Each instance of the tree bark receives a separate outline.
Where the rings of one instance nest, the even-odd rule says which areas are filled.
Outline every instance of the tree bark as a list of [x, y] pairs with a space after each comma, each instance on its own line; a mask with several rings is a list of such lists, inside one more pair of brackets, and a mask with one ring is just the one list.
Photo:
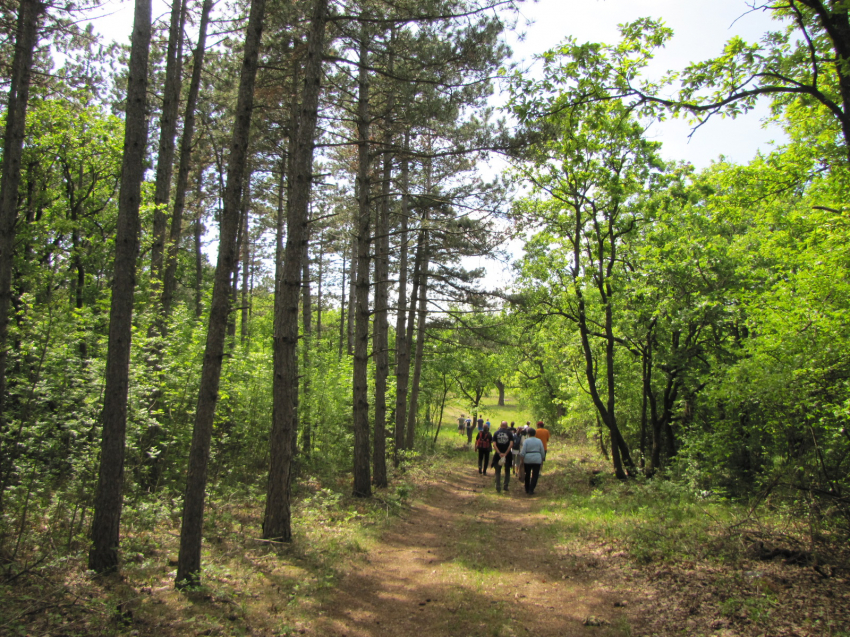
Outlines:
[[118, 208], [105, 382], [100, 466], [91, 533], [92, 544], [88, 561], [89, 569], [101, 573], [116, 570], [118, 566], [119, 533], [122, 499], [132, 317], [139, 236], [139, 212], [141, 200], [141, 186], [144, 176], [144, 158], [147, 141], [146, 98], [148, 79], [148, 63], [151, 34], [151, 0], [136, 0], [129, 70], [124, 144]]
[[161, 112], [154, 200], [154, 207], [151, 254], [151, 277], [155, 286], [159, 286], [163, 273], [163, 256], [168, 216], [166, 212], [169, 204], [174, 161], [179, 102], [182, 82], [182, 52], [183, 34], [186, 15], [185, 0], [172, 0], [172, 8], [166, 59], [163, 103]]
[[[373, 454], [373, 481], [376, 487], [384, 489], [387, 485], [386, 446], [387, 405], [386, 401], [387, 383], [389, 372], [388, 336], [389, 221], [390, 183], [392, 175], [392, 154], [385, 150], [383, 164], [382, 198], [377, 213], [375, 233], [375, 309], [373, 333], [373, 355], [375, 362], [375, 424]], [[388, 135], [387, 145], [391, 144], [391, 135]]]
[[499, 393], [498, 402], [498, 406], [505, 407], [505, 386], [503, 382], [499, 379], [495, 380], [495, 384]]
[[411, 357], [410, 352], [415, 324], [419, 290], [421, 280], [420, 273], [424, 259], [425, 249], [425, 231], [424, 227], [419, 230], [416, 253], [414, 258], [413, 285], [407, 319], [403, 348], [399, 349], [399, 368], [397, 394], [403, 401], [400, 406], [400, 411], [396, 415], [401, 421], [396, 433], [400, 438], [400, 449], [409, 449], [408, 438], [406, 434], [408, 418], [408, 405]]
[[406, 436], [406, 448], [410, 449], [414, 448], [416, 418], [418, 411], [418, 400], [420, 388], [420, 382], [424, 350], [425, 328], [427, 313], [427, 292], [429, 261], [429, 233], [427, 229], [427, 212], [424, 219], [426, 227], [423, 231], [424, 236], [422, 264], [419, 275], [420, 281], [419, 288], [416, 350], [415, 354], [413, 378], [410, 390], [410, 400]]
[[[162, 288], [162, 298], [161, 303], [163, 315], [166, 319], [170, 315], [176, 283], [177, 262], [182, 230], [182, 223], [185, 206], [185, 200], [191, 164], [191, 154], [195, 124], [195, 115], [204, 61], [207, 31], [213, 0], [204, 0], [199, 28], [198, 41], [194, 54], [194, 63], [183, 121], [183, 133], [181, 138], [177, 181], [175, 185], [175, 202], [172, 214]], [[201, 172], [198, 191], [200, 195], [203, 170]]]
[[312, 337], [312, 298], [309, 251], [310, 231], [308, 226], [304, 242], [302, 264], [302, 341], [301, 345], [302, 355], [302, 395], [299, 399], [300, 411], [299, 417], [302, 433], [302, 451], [305, 456], [309, 456], [312, 444], [311, 435], [310, 405], [309, 401], [310, 395], [310, 373]]
[[370, 464], [368, 374], [369, 306], [369, 253], [371, 241], [371, 215], [370, 150], [368, 42], [365, 21], [361, 29], [359, 61], [358, 100], [357, 127], [358, 131], [358, 173], [357, 178], [358, 200], [356, 301], [353, 373], [354, 475], [354, 495], [358, 497], [371, 497]]
[[189, 457], [176, 580], [177, 587], [195, 584], [200, 581], [202, 534], [207, 472], [214, 416], [217, 402], [228, 315], [230, 311], [230, 277], [236, 257], [236, 238], [239, 221], [239, 213], [248, 147], [255, 82], [266, 0], [252, 0], [245, 44], [227, 173], [227, 181], [221, 217], [218, 255], [191, 447]]
[[250, 289], [249, 291], [251, 255], [250, 224], [251, 182], [250, 184], [250, 174], [245, 184], [245, 190], [242, 225], [242, 243], [241, 250], [242, 262], [241, 305], [240, 341], [243, 346], [247, 343], [248, 337], [248, 327], [250, 312]]
[[399, 280], [396, 322], [396, 397], [393, 458], [394, 464], [398, 466], [398, 452], [404, 445], [404, 429], [406, 417], [407, 391], [409, 372], [409, 343], [406, 330], [408, 262], [409, 186], [409, 158], [407, 152], [409, 148], [409, 130], [404, 135], [404, 146], [400, 169], [401, 187]]
[[[2, 174], [0, 178], [0, 434], [5, 430], [7, 381], [6, 375], [8, 328], [12, 291], [12, 276], [14, 264], [14, 247], [16, 231], [18, 192], [21, 175], [21, 165], [27, 107], [34, 53], [37, 42], [38, 23], [46, 5], [36, 0], [20, 0], [19, 4], [10, 89], [6, 105], [6, 124], [3, 143]], [[3, 449], [0, 460], [3, 464], [0, 486], [5, 486], [6, 475], [9, 470], [6, 460], [9, 450]], [[2, 492], [0, 488], [0, 502], [2, 502]]]
[[312, 182], [313, 154], [321, 82], [328, 0], [314, 0], [308, 41], [302, 97], [294, 127], [290, 159], [287, 234], [283, 272], [276, 296], [273, 345], [274, 366], [273, 389], [273, 421], [270, 439], [270, 464], [263, 527], [263, 538], [288, 541], [292, 539], [290, 506], [292, 467], [292, 434], [297, 431], [298, 417], [298, 302], [301, 285], [301, 263], [306, 236], [310, 194]]

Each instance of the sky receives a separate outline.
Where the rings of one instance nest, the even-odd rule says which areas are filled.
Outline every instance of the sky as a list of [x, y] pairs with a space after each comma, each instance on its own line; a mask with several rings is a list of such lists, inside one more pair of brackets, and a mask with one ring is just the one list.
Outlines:
[[[749, 6], [751, 0], [541, 0], [522, 4], [520, 10], [525, 19], [534, 22], [529, 26], [517, 25], [525, 34], [524, 41], [509, 40], [514, 51], [514, 59], [530, 61], [534, 55], [554, 47], [566, 37], [571, 36], [582, 42], [602, 42], [612, 44], [619, 40], [618, 24], [644, 17], [660, 19], [674, 31], [674, 36], [665, 48], [660, 50], [652, 64], [647, 70], [650, 77], [659, 77], [667, 70], [684, 68], [687, 64], [717, 56], [728, 39], [736, 35], [748, 41], [758, 41], [763, 33], [776, 25], [765, 12], [751, 12]], [[759, 148], [767, 149], [770, 141], [783, 141], [783, 133], [774, 125], [764, 130], [762, 123], [769, 113], [766, 103], [750, 113], [735, 119], [713, 118], [689, 139], [691, 127], [682, 120], [672, 120], [653, 127], [649, 133], [652, 138], [663, 143], [662, 155], [669, 160], [686, 160], [698, 167], [705, 167], [721, 155], [736, 162], [745, 162], [751, 159]]]

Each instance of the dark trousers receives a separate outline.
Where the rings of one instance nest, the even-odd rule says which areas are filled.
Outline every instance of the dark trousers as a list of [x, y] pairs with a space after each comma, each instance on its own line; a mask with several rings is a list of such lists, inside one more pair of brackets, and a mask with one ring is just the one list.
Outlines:
[[525, 464], [525, 489], [526, 493], [533, 494], [538, 481], [541, 468], [541, 464]]
[[501, 472], [504, 468], [504, 490], [508, 491], [512, 464], [512, 458], [511, 454], [506, 455], [506, 463], [503, 468], [499, 463], [500, 458], [499, 454], [495, 454], [494, 457], [493, 467], [495, 471], [495, 483], [497, 492], [501, 492], [502, 488], [501, 479]]
[[479, 473], [483, 473], [486, 474], [490, 454], [491, 450], [489, 449], [478, 449], [478, 467]]

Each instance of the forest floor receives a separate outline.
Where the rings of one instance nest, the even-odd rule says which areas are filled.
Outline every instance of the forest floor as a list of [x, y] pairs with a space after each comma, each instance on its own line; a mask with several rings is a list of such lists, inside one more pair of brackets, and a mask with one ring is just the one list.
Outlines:
[[[395, 478], [393, 488], [366, 501], [343, 496], [348, 485], [303, 484], [294, 513], [296, 541], [284, 546], [259, 541], [260, 494], [210, 498], [205, 529], [203, 586], [188, 594], [175, 591], [173, 583], [179, 525], [179, 506], [174, 503], [126, 514], [122, 574], [99, 578], [85, 571], [84, 543], [75, 554], [56, 552], [0, 582], [0, 635], [114, 635], [171, 637], [181, 635], [310, 635], [318, 637], [523, 637], [574, 636], [850, 637], [850, 571], [846, 545], [824, 539], [821, 544], [807, 542], [805, 525], [788, 517], [759, 518], [726, 502], [695, 499], [670, 483], [620, 483], [611, 477], [609, 464], [587, 445], [554, 440], [535, 495], [529, 498], [513, 476], [508, 493], [496, 494], [492, 468], [485, 477], [477, 473], [475, 454], [455, 432], [448, 431], [438, 452], [410, 465]], [[41, 519], [47, 538], [51, 520]]]

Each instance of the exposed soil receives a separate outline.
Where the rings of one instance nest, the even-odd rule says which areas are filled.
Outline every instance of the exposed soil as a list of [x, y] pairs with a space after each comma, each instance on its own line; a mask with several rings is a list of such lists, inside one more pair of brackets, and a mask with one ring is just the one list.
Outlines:
[[450, 468], [421, 502], [387, 532], [358, 568], [348, 572], [339, 583], [338, 592], [322, 605], [311, 633], [351, 637], [427, 635], [432, 636], [520, 635], [551, 636], [589, 635], [608, 636], [631, 634], [629, 611], [636, 601], [626, 585], [628, 576], [614, 563], [604, 566], [596, 556], [567, 555], [553, 550], [539, 529], [547, 523], [543, 514], [548, 488], [545, 468], [534, 496], [526, 496], [522, 485], [512, 476], [509, 493], [497, 494], [492, 469], [484, 476], [478, 474], [470, 455], [469, 467]]

